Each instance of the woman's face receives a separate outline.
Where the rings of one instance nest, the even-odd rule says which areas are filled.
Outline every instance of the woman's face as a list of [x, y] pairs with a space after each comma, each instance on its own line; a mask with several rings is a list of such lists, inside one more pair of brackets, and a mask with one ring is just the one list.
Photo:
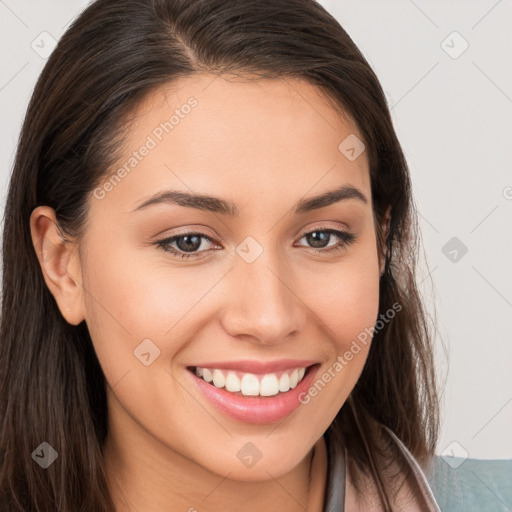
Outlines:
[[[102, 182], [91, 197], [88, 229], [80, 251], [81, 307], [108, 384], [110, 435], [152, 453], [155, 460], [178, 455], [210, 471], [239, 480], [256, 480], [285, 474], [299, 463], [330, 424], [355, 385], [366, 359], [370, 343], [357, 342], [359, 335], [374, 325], [378, 313], [379, 271], [367, 156], [355, 137], [362, 138], [356, 127], [346, 123], [314, 86], [299, 80], [244, 80], [199, 73], [153, 93], [139, 108], [128, 132], [122, 156], [112, 171], [116, 177]], [[303, 380], [285, 392], [303, 372], [292, 369], [307, 367]]]

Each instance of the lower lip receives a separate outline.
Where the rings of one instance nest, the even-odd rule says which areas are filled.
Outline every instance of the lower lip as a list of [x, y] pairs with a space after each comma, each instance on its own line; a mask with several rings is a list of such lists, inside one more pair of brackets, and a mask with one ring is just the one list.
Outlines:
[[238, 421], [256, 424], [265, 424], [280, 421], [301, 405], [299, 397], [306, 393], [320, 365], [316, 364], [308, 368], [301, 382], [294, 388], [284, 393], [268, 397], [255, 396], [245, 397], [236, 395], [222, 388], [218, 388], [198, 377], [188, 369], [187, 372], [207, 399], [227, 415]]

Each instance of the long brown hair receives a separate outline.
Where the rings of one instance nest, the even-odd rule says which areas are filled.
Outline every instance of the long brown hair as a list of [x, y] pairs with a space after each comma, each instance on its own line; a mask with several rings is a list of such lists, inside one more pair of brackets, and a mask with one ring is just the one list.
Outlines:
[[[375, 333], [364, 369], [349, 399], [327, 431], [328, 435], [345, 439], [349, 457], [378, 483], [385, 509], [392, 510], [380, 470], [379, 424], [391, 429], [423, 465], [433, 456], [438, 436], [439, 408], [433, 361], [432, 333], [415, 280], [418, 238], [408, 167], [394, 130], [383, 90], [367, 61], [340, 24], [314, 0], [97, 0], [87, 7], [64, 34], [46, 64], [35, 86], [22, 128], [7, 197], [4, 218], [2, 304], [0, 348], [0, 503], [11, 511], [113, 512], [114, 508], [106, 482], [102, 452], [107, 429], [105, 380], [84, 321], [76, 326], [67, 324], [45, 282], [31, 239], [29, 221], [32, 210], [41, 204], [54, 208], [60, 228], [79, 241], [86, 228], [88, 206], [92, 191], [118, 157], [131, 113], [144, 98], [155, 89], [194, 72], [229, 73], [266, 78], [301, 78], [319, 87], [332, 102], [357, 123], [368, 152], [379, 251], [386, 252], [385, 270], [380, 281], [380, 315], [399, 303], [402, 311]], [[43, 472], [30, 455], [45, 440], [58, 452], [58, 460]], [[388, 205], [392, 213], [387, 239], [379, 228]]]

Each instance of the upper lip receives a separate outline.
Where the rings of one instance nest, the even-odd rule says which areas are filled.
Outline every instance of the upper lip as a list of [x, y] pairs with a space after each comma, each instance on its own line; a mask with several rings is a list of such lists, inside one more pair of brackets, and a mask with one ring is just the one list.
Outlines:
[[262, 374], [275, 372], [289, 369], [307, 367], [317, 363], [317, 361], [311, 360], [282, 359], [280, 360], [263, 362], [252, 360], [228, 361], [208, 363], [196, 364], [197, 367], [213, 369], [237, 370], [246, 373]]

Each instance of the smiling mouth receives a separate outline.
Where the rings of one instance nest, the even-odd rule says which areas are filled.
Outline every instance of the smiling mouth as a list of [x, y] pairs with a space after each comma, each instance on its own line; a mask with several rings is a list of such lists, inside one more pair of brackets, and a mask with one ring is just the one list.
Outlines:
[[299, 384], [315, 365], [311, 365], [306, 367], [297, 367], [279, 371], [262, 374], [258, 374], [239, 371], [214, 368], [208, 368], [196, 366], [186, 368], [198, 378], [215, 387], [227, 391], [236, 396], [249, 397], [268, 397], [284, 395]]

